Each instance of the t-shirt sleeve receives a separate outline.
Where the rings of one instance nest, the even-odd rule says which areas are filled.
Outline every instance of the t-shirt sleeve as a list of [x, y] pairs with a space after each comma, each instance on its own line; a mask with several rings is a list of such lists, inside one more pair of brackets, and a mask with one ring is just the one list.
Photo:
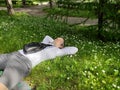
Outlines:
[[57, 56], [62, 56], [76, 54], [74, 53], [78, 52], [78, 48], [76, 47], [66, 47], [58, 51]]
[[43, 43], [48, 44], [52, 44], [53, 40], [54, 42], [53, 38], [49, 37], [51, 36], [46, 35], [42, 42]]

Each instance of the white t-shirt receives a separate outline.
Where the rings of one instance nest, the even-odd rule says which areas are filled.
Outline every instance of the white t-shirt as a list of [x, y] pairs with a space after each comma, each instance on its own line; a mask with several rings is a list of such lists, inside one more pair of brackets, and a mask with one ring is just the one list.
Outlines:
[[[60, 49], [54, 46], [50, 46], [48, 47], [47, 47], [44, 49], [35, 53], [28, 54], [24, 54], [23, 50], [19, 50], [20, 53], [29, 59], [32, 63], [32, 67], [34, 67], [40, 63], [41, 62], [46, 60], [55, 58], [57, 56], [62, 56], [71, 54], [75, 54], [78, 50], [78, 48], [74, 47], [66, 47], [62, 49]], [[50, 36], [47, 36], [43, 39], [42, 43], [49, 44], [53, 45], [52, 44], [53, 40], [54, 41]]]

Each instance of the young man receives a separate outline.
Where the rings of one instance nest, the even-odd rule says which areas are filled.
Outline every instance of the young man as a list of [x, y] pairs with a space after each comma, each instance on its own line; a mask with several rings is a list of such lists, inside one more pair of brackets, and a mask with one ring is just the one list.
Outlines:
[[17, 50], [19, 51], [7, 54], [4, 54], [0, 55], [0, 69], [3, 69], [4, 70], [3, 74], [0, 78], [0, 90], [9, 90], [14, 89], [17, 84], [22, 81], [22, 79], [28, 75], [32, 68], [33, 68], [41, 62], [47, 60], [52, 59], [58, 56], [62, 56], [67, 55], [74, 54], [79, 50], [75, 47], [64, 47], [64, 39], [59, 37], [54, 40], [49, 36], [47, 36], [43, 39], [42, 43], [46, 44], [50, 44], [52, 46], [49, 46], [40, 51], [34, 53], [26, 54], [24, 53], [23, 49], [21, 50]]

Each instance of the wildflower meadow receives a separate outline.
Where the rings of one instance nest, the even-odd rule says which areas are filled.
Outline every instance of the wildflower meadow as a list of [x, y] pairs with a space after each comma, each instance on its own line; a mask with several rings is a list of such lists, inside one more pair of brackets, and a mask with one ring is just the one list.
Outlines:
[[29, 83], [32, 87], [36, 86], [38, 90], [120, 90], [120, 43], [119, 41], [115, 42], [109, 41], [104, 42], [95, 37], [97, 32], [95, 26], [76, 26], [70, 27], [66, 24], [61, 22], [55, 21], [52, 19], [30, 16], [24, 13], [19, 13], [13, 16], [9, 16], [5, 15], [3, 10], [0, 16], [0, 53], [7, 53], [15, 51], [22, 49], [23, 45], [29, 42], [34, 41], [39, 42], [43, 39], [45, 35], [48, 35], [54, 38], [59, 37], [63, 37], [65, 40], [65, 46], [74, 46], [78, 47], [79, 51], [74, 55], [70, 55], [62, 57], [58, 57], [54, 59], [48, 60], [41, 63], [32, 70], [29, 76], [25, 78], [25, 81]]

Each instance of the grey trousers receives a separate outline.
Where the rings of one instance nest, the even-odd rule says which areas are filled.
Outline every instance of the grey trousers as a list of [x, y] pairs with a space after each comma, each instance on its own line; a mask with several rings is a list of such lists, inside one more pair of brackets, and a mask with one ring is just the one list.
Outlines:
[[12, 90], [31, 90], [31, 88], [26, 82], [22, 81], [18, 83]]
[[4, 71], [1, 77], [0, 78], [0, 82], [4, 84], [9, 90], [13, 89], [21, 80], [22, 82], [22, 79], [28, 75], [31, 70], [32, 66], [31, 61], [27, 58], [18, 52], [12, 52], [14, 53], [5, 54], [1, 54], [0, 57], [0, 69], [4, 70]]

